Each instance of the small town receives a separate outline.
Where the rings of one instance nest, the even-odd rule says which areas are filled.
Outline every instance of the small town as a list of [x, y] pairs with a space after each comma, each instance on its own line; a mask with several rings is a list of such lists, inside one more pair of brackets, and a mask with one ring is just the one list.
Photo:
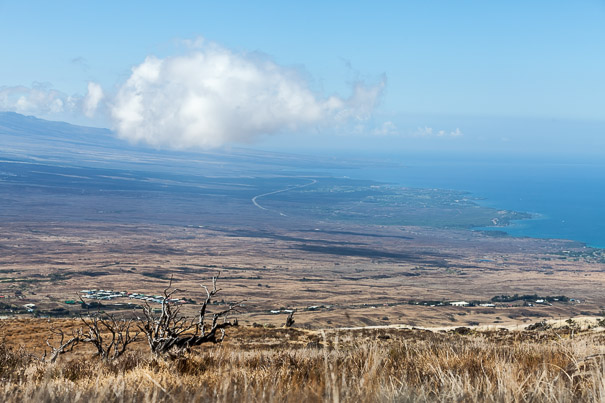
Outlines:
[[[94, 289], [90, 290], [83, 290], [79, 293], [83, 294], [81, 298], [95, 300], [113, 300], [119, 298], [125, 298], [134, 299], [151, 303], [156, 303], [160, 304], [164, 302], [164, 296], [155, 295], [153, 296], [149, 296], [145, 294], [137, 293], [131, 293], [124, 291], [102, 290], [104, 289]], [[185, 304], [189, 301], [182, 299], [173, 298], [166, 300], [173, 304]]]

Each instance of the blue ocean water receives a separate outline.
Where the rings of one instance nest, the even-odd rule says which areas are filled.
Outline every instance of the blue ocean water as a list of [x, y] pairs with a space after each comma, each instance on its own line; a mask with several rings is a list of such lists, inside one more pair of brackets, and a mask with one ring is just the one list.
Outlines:
[[535, 218], [515, 222], [503, 230], [515, 236], [570, 239], [585, 243], [590, 246], [605, 248], [605, 161], [596, 159], [562, 157], [516, 156], [491, 156], [487, 157], [430, 155], [415, 155], [384, 156], [377, 160], [387, 164], [368, 164], [358, 169], [351, 169], [340, 173], [352, 178], [369, 179], [412, 187], [452, 189], [466, 191], [481, 199], [479, 203], [491, 207], [532, 213]]

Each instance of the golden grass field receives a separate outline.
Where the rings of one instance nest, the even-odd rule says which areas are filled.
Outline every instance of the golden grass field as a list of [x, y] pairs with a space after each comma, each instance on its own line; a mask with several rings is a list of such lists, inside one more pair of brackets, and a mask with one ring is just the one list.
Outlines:
[[[188, 401], [259, 402], [306, 401], [394, 402], [417, 401], [605, 401], [605, 373], [602, 365], [604, 333], [594, 324], [603, 317], [605, 272], [602, 253], [570, 241], [491, 237], [479, 232], [411, 227], [372, 227], [323, 223], [321, 227], [302, 229], [190, 227], [132, 224], [48, 223], [14, 223], [0, 227], [0, 289], [2, 308], [0, 356], [0, 400], [9, 402], [32, 401], [131, 402]], [[232, 301], [245, 301], [236, 314], [241, 326], [228, 329], [223, 344], [197, 346], [190, 354], [174, 359], [152, 356], [142, 338], [116, 361], [99, 361], [90, 345], [81, 345], [52, 364], [42, 359], [51, 328], [72, 329], [82, 325], [76, 317], [90, 313], [65, 300], [75, 300], [82, 289], [108, 289], [159, 295], [173, 277], [178, 298], [191, 298], [198, 303], [182, 305], [184, 314], [193, 315], [205, 295], [202, 286], [220, 271], [219, 292], [210, 310], [216, 312]], [[438, 305], [421, 301], [485, 301], [502, 294], [534, 294], [541, 297], [565, 295], [574, 301], [541, 304], [524, 302], [500, 303], [493, 307]], [[558, 321], [554, 329], [527, 331], [524, 326], [543, 320]], [[284, 329], [285, 308], [296, 309], [294, 328]], [[106, 304], [101, 310], [129, 317], [141, 315], [138, 309], [110, 310]], [[25, 304], [36, 304], [32, 313], [24, 311]], [[59, 309], [66, 318], [50, 315]], [[572, 327], [564, 321], [575, 317]]]
[[456, 331], [439, 331], [403, 329], [378, 329], [313, 331], [293, 328], [288, 329], [243, 327], [230, 329], [224, 344], [203, 346], [180, 358], [172, 359], [151, 356], [141, 341], [117, 361], [102, 362], [84, 347], [63, 355], [54, 363], [40, 362], [41, 347], [51, 325], [67, 328], [78, 323], [66, 320], [17, 319], [4, 322], [0, 347], [0, 400], [7, 402], [123, 402], [206, 401], [229, 402], [310, 402], [333, 401], [368, 402], [445, 401], [527, 402], [602, 401], [605, 397], [605, 370], [603, 366], [605, 334], [598, 328], [571, 333], [569, 328], [562, 327], [541, 331], [512, 330], [478, 331], [464, 329]]

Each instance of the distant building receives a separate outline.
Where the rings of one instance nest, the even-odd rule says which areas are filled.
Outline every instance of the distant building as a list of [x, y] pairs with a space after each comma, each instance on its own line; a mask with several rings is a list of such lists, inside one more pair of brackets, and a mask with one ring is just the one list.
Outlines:
[[451, 302], [450, 305], [455, 306], [464, 307], [469, 305], [469, 302], [463, 301], [459, 301], [455, 302]]

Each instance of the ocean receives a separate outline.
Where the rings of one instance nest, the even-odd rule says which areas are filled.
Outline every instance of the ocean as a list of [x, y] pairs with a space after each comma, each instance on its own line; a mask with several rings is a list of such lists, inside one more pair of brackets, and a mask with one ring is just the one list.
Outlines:
[[605, 248], [605, 161], [594, 158], [549, 157], [524, 155], [520, 156], [479, 156], [475, 155], [453, 156], [434, 154], [376, 156], [377, 164], [367, 163], [356, 169], [337, 170], [340, 175], [360, 179], [368, 179], [411, 187], [452, 189], [470, 192], [484, 206], [526, 212], [533, 214], [534, 219], [517, 221], [505, 228], [498, 228], [514, 236], [569, 239], [579, 241], [593, 247]]

